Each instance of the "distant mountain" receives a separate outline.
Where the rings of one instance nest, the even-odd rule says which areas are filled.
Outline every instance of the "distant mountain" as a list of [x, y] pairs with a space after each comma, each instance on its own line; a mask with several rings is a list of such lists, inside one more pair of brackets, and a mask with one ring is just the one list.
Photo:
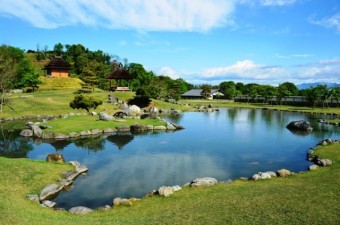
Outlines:
[[312, 87], [316, 87], [318, 85], [325, 85], [325, 84], [329, 87], [340, 87], [340, 84], [338, 83], [332, 83], [320, 82], [316, 82], [314, 83], [304, 83], [297, 85], [297, 87], [299, 90], [306, 89]]

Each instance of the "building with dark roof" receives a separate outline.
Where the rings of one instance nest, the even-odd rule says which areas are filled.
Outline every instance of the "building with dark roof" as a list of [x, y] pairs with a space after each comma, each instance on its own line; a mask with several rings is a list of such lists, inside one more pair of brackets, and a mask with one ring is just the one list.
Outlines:
[[49, 77], [67, 77], [69, 76], [69, 72], [71, 69], [71, 65], [67, 62], [60, 56], [55, 56], [48, 64], [47, 63], [43, 69], [46, 71], [46, 76]]
[[[181, 95], [181, 98], [186, 99], [195, 99], [204, 98], [201, 93], [202, 93], [203, 89], [193, 89]], [[208, 99], [212, 99], [217, 96], [222, 97], [220, 96], [224, 96], [223, 92], [222, 94], [218, 89], [211, 89], [211, 92], [209, 97], [208, 98]]]

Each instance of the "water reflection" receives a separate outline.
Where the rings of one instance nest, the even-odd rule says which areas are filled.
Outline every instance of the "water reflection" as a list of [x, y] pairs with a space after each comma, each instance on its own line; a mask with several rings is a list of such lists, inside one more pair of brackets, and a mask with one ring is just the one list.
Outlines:
[[[283, 168], [298, 172], [306, 169], [310, 163], [305, 160], [307, 150], [322, 139], [328, 138], [339, 139], [340, 135], [340, 128], [318, 123], [318, 116], [312, 115], [276, 111], [241, 109], [222, 109], [218, 112], [208, 113], [189, 112], [165, 118], [186, 128], [177, 132], [158, 132], [133, 134], [129, 133], [121, 133], [73, 140], [42, 142], [40, 138], [25, 142], [30, 148], [26, 148], [27, 157], [37, 159], [45, 159], [50, 152], [61, 151], [66, 161], [77, 160], [89, 168], [88, 176], [81, 176], [75, 181], [73, 190], [69, 192], [62, 192], [55, 200], [59, 207], [69, 208], [78, 205], [82, 205], [94, 208], [106, 204], [112, 204], [113, 197], [143, 197], [146, 193], [163, 185], [182, 185], [197, 177], [211, 176], [221, 180], [233, 179], [242, 176], [247, 176], [260, 171], [277, 170]], [[290, 121], [303, 119], [310, 122], [315, 129], [307, 134], [292, 132], [285, 127]], [[5, 143], [2, 139], [0, 143]]]
[[28, 152], [33, 150], [33, 146], [30, 142], [18, 136], [20, 131], [16, 130], [6, 130], [5, 131], [3, 127], [0, 127], [1, 136], [0, 141], [0, 156], [2, 156], [10, 158], [22, 158], [26, 157]]
[[111, 135], [107, 137], [107, 141], [111, 142], [112, 143], [117, 146], [119, 150], [121, 150], [125, 147], [124, 146], [131, 142], [134, 138], [131, 134], [122, 134], [116, 133], [118, 134]]

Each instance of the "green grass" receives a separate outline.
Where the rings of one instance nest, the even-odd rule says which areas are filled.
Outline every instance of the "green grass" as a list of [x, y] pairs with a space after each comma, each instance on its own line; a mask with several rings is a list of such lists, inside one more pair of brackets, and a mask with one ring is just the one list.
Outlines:
[[[16, 117], [20, 117], [26, 115], [57, 115], [66, 114], [72, 112], [87, 112], [84, 110], [75, 110], [70, 107], [69, 104], [73, 99], [76, 94], [78, 93], [78, 89], [69, 89], [67, 90], [38, 91], [33, 93], [10, 94], [8, 97], [8, 101], [4, 108], [3, 112], [0, 115], [1, 118]], [[106, 103], [108, 96], [108, 92], [97, 89], [91, 95], [98, 99], [102, 100], [103, 104], [98, 107], [95, 111], [99, 112], [104, 111], [109, 113], [113, 113], [119, 109], [118, 107], [111, 104]]]
[[12, 159], [0, 158], [0, 224], [144, 224], [304, 224], [340, 224], [340, 152], [339, 143], [319, 148], [316, 153], [323, 157], [334, 160], [334, 164], [330, 167], [321, 168], [317, 170], [297, 174], [287, 178], [277, 178], [255, 182], [251, 181], [235, 181], [230, 184], [221, 184], [208, 188], [186, 188], [169, 197], [156, 197], [146, 198], [130, 207], [118, 207], [106, 212], [97, 211], [83, 216], [71, 215], [66, 212], [56, 211], [43, 208], [25, 198], [26, 194], [37, 193], [46, 185], [54, 182], [61, 172], [70, 170], [70, 166], [61, 164], [51, 164], [44, 162], [25, 159]]
[[67, 134], [71, 132], [79, 132], [87, 130], [91, 130], [95, 128], [103, 130], [106, 128], [114, 128], [117, 126], [131, 125], [135, 124], [148, 125], [166, 125], [164, 121], [153, 119], [127, 119], [121, 122], [115, 121], [105, 121], [99, 120], [99, 116], [76, 116], [63, 119], [57, 119], [45, 122], [47, 123], [43, 123], [52, 127], [44, 131], [51, 131], [55, 133], [63, 134]]
[[280, 105], [274, 105], [259, 103], [251, 103], [233, 102], [226, 100], [207, 100], [197, 99], [199, 100], [192, 99], [188, 100], [184, 99], [179, 101], [179, 104], [189, 104], [194, 107], [211, 104], [215, 107], [219, 107], [223, 108], [230, 107], [239, 108], [243, 108], [258, 109], [263, 108], [275, 110], [292, 111], [311, 113], [330, 114], [335, 114], [340, 115], [340, 108], [338, 107], [320, 108], [322, 107], [302, 107], [298, 106]]

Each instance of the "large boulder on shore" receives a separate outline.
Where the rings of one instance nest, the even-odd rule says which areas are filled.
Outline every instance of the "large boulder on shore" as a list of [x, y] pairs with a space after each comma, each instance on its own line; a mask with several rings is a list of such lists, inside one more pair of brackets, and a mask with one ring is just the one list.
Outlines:
[[99, 115], [99, 119], [105, 121], [110, 121], [114, 119], [114, 117], [104, 112], [100, 112]]
[[313, 129], [313, 128], [310, 124], [309, 122], [302, 120], [298, 120], [300, 121], [293, 121], [289, 123], [286, 127], [289, 129], [295, 130], [299, 130], [312, 131]]
[[89, 208], [82, 206], [78, 206], [76, 207], [72, 207], [70, 210], [69, 208], [69, 212], [73, 214], [77, 214], [81, 215], [86, 214], [93, 212], [93, 210]]
[[218, 181], [214, 178], [209, 177], [206, 177], [202, 178], [197, 178], [192, 181], [191, 181], [190, 185], [191, 187], [208, 186], [212, 186], [218, 183]]
[[64, 163], [65, 161], [63, 155], [62, 155], [58, 153], [52, 153], [48, 155], [47, 154], [46, 161], [49, 162], [59, 162]]

